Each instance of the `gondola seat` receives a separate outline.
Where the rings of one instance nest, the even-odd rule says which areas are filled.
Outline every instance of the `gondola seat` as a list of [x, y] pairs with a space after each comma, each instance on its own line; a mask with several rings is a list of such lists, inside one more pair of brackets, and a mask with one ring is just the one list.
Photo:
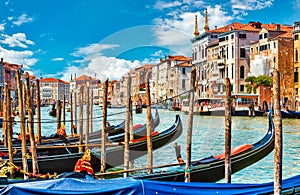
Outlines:
[[[246, 144], [238, 146], [231, 150], [231, 156], [238, 154], [252, 148], [253, 146], [250, 144]], [[219, 160], [223, 159], [225, 158], [225, 154], [224, 153], [220, 154], [213, 157]]]

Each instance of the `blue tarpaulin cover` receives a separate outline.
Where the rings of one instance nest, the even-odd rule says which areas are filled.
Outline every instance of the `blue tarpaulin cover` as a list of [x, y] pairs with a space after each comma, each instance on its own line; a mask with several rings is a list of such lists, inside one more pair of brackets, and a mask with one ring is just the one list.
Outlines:
[[[273, 182], [260, 184], [244, 184], [208, 183], [193, 182], [189, 183], [179, 182], [166, 182], [146, 180], [138, 180], [130, 178], [102, 180], [92, 180], [73, 178], [64, 178], [60, 179], [48, 180], [43, 181], [29, 182], [15, 184], [11, 184], [1, 190], [0, 194], [5, 195], [20, 195], [24, 194], [28, 195], [47, 194], [71, 194], [75, 195], [84, 194], [92, 195], [109, 194], [116, 194], [120, 195], [124, 194], [137, 195], [148, 195], [156, 194], [160, 195], [164, 194], [181, 195], [188, 195], [203, 194], [207, 195], [212, 194], [252, 194], [271, 193], [273, 190]], [[292, 189], [300, 186], [300, 175], [283, 180], [282, 189]]]

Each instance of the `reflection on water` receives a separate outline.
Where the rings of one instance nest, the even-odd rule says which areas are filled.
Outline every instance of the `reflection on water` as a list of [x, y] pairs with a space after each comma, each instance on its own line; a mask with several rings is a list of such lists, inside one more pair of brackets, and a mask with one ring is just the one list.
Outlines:
[[[221, 116], [194, 116], [192, 138], [192, 159], [196, 160], [200, 158], [223, 153], [224, 149], [224, 139], [225, 119]], [[283, 154], [283, 179], [300, 173], [300, 154], [299, 145], [300, 119], [283, 119], [283, 145], [284, 149]], [[263, 137], [266, 132], [268, 124], [267, 117], [257, 117], [253, 118], [245, 117], [232, 117], [232, 148], [242, 144], [250, 143], [254, 143]], [[232, 175], [232, 182], [240, 182], [247, 183], [260, 182], [260, 183], [273, 181], [273, 159], [274, 153], [272, 152], [267, 157], [247, 168], [239, 172]], [[176, 114], [179, 114], [183, 123], [183, 133], [176, 141], [181, 147], [182, 155], [185, 159], [185, 151], [186, 135], [188, 116], [180, 112], [174, 112], [159, 109], [161, 123], [155, 130], [162, 131], [168, 128], [174, 123]], [[153, 161], [154, 165], [159, 165], [171, 163], [176, 163], [176, 158], [175, 151], [171, 143], [158, 150], [154, 151], [153, 156]], [[55, 121], [56, 119], [48, 115], [51, 107], [42, 107], [42, 131], [43, 135], [47, 135], [55, 133], [56, 126]], [[108, 109], [110, 123], [115, 125], [121, 122], [125, 117], [125, 109]], [[94, 105], [93, 119], [93, 131], [101, 129], [101, 120], [102, 110], [98, 107]], [[146, 123], [145, 111], [141, 114], [134, 115], [134, 124]], [[136, 166], [147, 166], [147, 155], [134, 161]], [[14, 124], [14, 131], [19, 132], [19, 126]], [[67, 112], [66, 120], [70, 121], [70, 113]], [[68, 121], [66, 127], [67, 132], [71, 127]], [[154, 110], [151, 111], [154, 115]], [[113, 113], [120, 113], [115, 115]], [[83, 127], [85, 128], [85, 123]]]

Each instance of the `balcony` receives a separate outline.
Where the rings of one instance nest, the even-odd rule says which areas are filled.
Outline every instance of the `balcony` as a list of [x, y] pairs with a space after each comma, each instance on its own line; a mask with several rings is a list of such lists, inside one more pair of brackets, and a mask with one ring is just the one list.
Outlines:
[[224, 66], [226, 63], [226, 59], [224, 58], [218, 58], [217, 60], [217, 64], [220, 66]]

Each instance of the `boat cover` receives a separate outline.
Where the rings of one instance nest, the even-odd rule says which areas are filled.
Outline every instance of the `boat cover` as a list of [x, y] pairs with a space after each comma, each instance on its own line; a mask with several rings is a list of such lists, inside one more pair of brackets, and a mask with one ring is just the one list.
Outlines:
[[[45, 180], [43, 181], [27, 182], [15, 184], [11, 184], [7, 186], [0, 191], [0, 194], [5, 195], [19, 195], [24, 194], [28, 195], [47, 194], [70, 194], [74, 195], [85, 194], [93, 195], [108, 194], [115, 194], [122, 195], [120, 194], [142, 195], [159, 194], [157, 195], [167, 194], [182, 195], [207, 194], [252, 194], [271, 193], [273, 190], [273, 182], [258, 184], [244, 184], [240, 183], [238, 184], [214, 183], [190, 182], [192, 183], [176, 182], [166, 182], [146, 180], [138, 180], [130, 178], [118, 179], [98, 180], [71, 178], [60, 178], [62, 179]], [[293, 189], [300, 186], [300, 175], [283, 180], [282, 190]]]

